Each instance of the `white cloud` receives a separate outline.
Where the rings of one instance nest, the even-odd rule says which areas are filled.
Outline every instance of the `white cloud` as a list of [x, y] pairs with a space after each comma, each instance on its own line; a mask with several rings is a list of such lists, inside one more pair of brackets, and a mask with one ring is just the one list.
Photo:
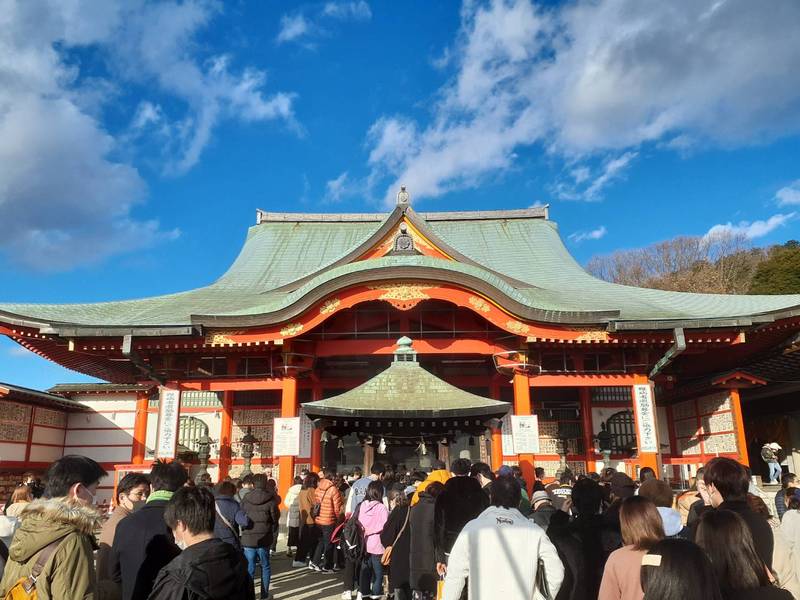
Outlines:
[[382, 116], [371, 128], [367, 143], [383, 142], [382, 128], [393, 127], [415, 133], [412, 140], [392, 153], [385, 144], [379, 161], [370, 155], [370, 182], [387, 184], [381, 194], [389, 204], [400, 181], [407, 184], [417, 198], [437, 196], [454, 189], [477, 185], [485, 176], [513, 167], [518, 149], [542, 143], [551, 153], [573, 164], [598, 157], [613, 169], [616, 159], [625, 163], [615, 172], [597, 176], [598, 187], [572, 191], [576, 196], [591, 200], [615, 178], [643, 144], [654, 143], [683, 152], [689, 148], [712, 145], [726, 147], [758, 143], [800, 131], [800, 71], [790, 66], [800, 63], [800, 38], [794, 32], [800, 17], [800, 2], [777, 2], [769, 12], [746, 0], [723, 2], [705, 0], [677, 5], [656, 0], [582, 0], [552, 9], [536, 8], [530, 0], [494, 0], [488, 3], [467, 2], [462, 11], [461, 30], [447, 55], [458, 71], [439, 91], [430, 124], [423, 127], [402, 116]]
[[358, 1], [335, 2], [328, 2], [324, 5], [322, 13], [324, 16], [344, 20], [352, 19], [353, 20], [368, 20], [372, 18], [372, 13], [369, 4], [364, 0], [356, 0]]
[[607, 228], [601, 225], [597, 228], [589, 231], [580, 231], [569, 234], [568, 239], [577, 244], [587, 240], [598, 240], [604, 237], [607, 232]]
[[328, 25], [332, 25], [331, 21], [369, 21], [372, 17], [372, 12], [368, 3], [364, 0], [353, 0], [355, 1], [328, 2], [323, 5], [289, 14], [283, 15], [280, 21], [280, 29], [275, 42], [279, 44], [292, 42], [300, 44], [310, 49], [315, 48], [314, 38], [329, 35]]
[[306, 18], [300, 13], [295, 15], [285, 15], [281, 17], [280, 26], [280, 30], [276, 38], [276, 42], [280, 44], [293, 41], [309, 33], [312, 28]]
[[800, 204], [800, 179], [794, 181], [790, 184], [780, 189], [776, 192], [775, 197], [779, 205], [783, 206], [786, 205], [796, 205]]
[[[153, 3], [141, 1], [72, 2], [48, 3], [2, 0], [0, 6], [0, 166], [0, 223], [14, 223], [0, 237], [0, 250], [13, 261], [34, 269], [58, 270], [99, 261], [118, 253], [135, 251], [178, 236], [178, 230], [163, 230], [157, 221], [136, 219], [133, 211], [147, 196], [146, 184], [135, 167], [123, 157], [132, 156], [131, 145], [157, 142], [164, 150], [162, 161], [170, 172], [180, 174], [191, 168], [199, 159], [217, 124], [224, 119], [255, 121], [279, 119], [294, 127], [290, 93], [264, 94], [264, 73], [254, 70], [232, 71], [226, 56], [205, 56], [195, 41], [196, 34], [213, 18], [219, 5], [202, 0]], [[104, 110], [124, 90], [142, 89], [169, 100], [161, 104], [143, 96], [127, 129], [115, 137], [100, 120]], [[105, 70], [101, 75], [85, 73], [74, 52], [91, 49]]]
[[345, 171], [336, 178], [327, 182], [326, 185], [326, 189], [325, 200], [331, 202], [337, 202], [341, 200], [348, 191], [349, 180], [348, 179], [348, 172]]
[[736, 224], [730, 222], [723, 224], [719, 224], [715, 225], [706, 233], [706, 237], [712, 237], [725, 234], [742, 235], [748, 239], [753, 239], [763, 237], [775, 230], [784, 225], [796, 216], [795, 212], [785, 214], [776, 214], [770, 217], [766, 220], [759, 220], [750, 222], [746, 221], [741, 221]]

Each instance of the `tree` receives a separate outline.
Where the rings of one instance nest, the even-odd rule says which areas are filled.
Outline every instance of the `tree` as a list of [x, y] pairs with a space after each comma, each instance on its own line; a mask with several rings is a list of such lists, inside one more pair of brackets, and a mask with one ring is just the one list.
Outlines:
[[765, 259], [766, 253], [761, 249], [753, 249], [745, 236], [728, 232], [722, 232], [707, 236], [681, 236], [642, 248], [617, 252], [610, 255], [592, 257], [587, 266], [587, 270], [599, 278], [620, 284], [675, 291], [717, 293], [747, 293], [758, 265]]
[[756, 294], [800, 294], [800, 243], [792, 240], [783, 245], [772, 246], [769, 251], [767, 258], [759, 264], [749, 289], [749, 293]]

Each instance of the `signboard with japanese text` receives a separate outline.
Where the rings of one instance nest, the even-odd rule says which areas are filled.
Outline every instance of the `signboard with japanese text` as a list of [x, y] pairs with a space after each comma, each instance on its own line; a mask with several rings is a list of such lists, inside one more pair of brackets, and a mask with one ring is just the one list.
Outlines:
[[502, 453], [505, 456], [510, 456], [515, 454], [514, 441], [513, 441], [511, 417], [511, 414], [507, 414], [502, 418], [501, 425], [501, 431]]
[[313, 426], [312, 422], [306, 415], [302, 407], [300, 408], [300, 443], [298, 456], [306, 458], [311, 458], [311, 450]]
[[634, 385], [634, 405], [638, 430], [638, 452], [641, 453], [645, 452], [652, 453], [658, 452], [657, 432], [655, 422], [655, 407], [653, 402], [651, 385], [647, 384]]
[[300, 417], [294, 417], [290, 418], [274, 418], [273, 448], [273, 456], [298, 456], [300, 452], [300, 437], [301, 421]]
[[156, 458], [169, 459], [174, 459], [176, 456], [176, 452], [178, 433], [180, 398], [180, 391], [163, 387], [159, 388], [159, 406], [158, 429], [156, 448], [155, 454]]
[[512, 415], [511, 418], [514, 452], [520, 454], [534, 454], [540, 452], [539, 441], [538, 416], [534, 415]]

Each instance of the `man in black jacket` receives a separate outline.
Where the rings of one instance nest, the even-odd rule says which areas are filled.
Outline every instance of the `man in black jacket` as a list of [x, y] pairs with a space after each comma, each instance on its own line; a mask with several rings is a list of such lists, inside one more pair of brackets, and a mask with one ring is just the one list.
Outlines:
[[442, 575], [449, 554], [459, 534], [466, 523], [474, 519], [484, 511], [489, 505], [489, 501], [477, 480], [469, 476], [471, 463], [468, 459], [459, 458], [453, 461], [450, 468], [452, 478], [445, 483], [443, 493], [436, 499], [434, 515], [434, 535], [437, 565], [437, 569]]
[[[750, 509], [747, 499], [749, 484], [746, 468], [734, 460], [722, 457], [717, 457], [708, 462], [704, 468], [704, 480], [708, 491], [711, 504], [706, 510], [719, 509], [724, 509], [732, 511], [740, 515], [744, 520], [751, 532], [756, 552], [767, 567], [771, 570], [774, 545], [774, 539], [771, 527], [764, 516]], [[693, 528], [692, 537], [696, 534]]]
[[268, 476], [262, 473], [253, 476], [254, 487], [243, 499], [241, 507], [251, 522], [251, 525], [243, 529], [241, 535], [241, 541], [247, 561], [249, 576], [254, 579], [255, 575], [256, 557], [261, 563], [261, 598], [268, 598], [271, 570], [269, 550], [272, 544], [280, 515], [279, 508], [279, 498], [268, 484]]
[[153, 465], [150, 475], [152, 491], [144, 506], [125, 518], [118, 524], [111, 552], [111, 571], [113, 580], [122, 586], [122, 600], [146, 600], [151, 592], [156, 577], [161, 569], [180, 553], [180, 549], [175, 543], [172, 532], [164, 521], [164, 512], [168, 502], [176, 491], [184, 485], [188, 479], [188, 474], [182, 465], [176, 461], [168, 463], [164, 461], [156, 461]]
[[214, 537], [215, 511], [213, 494], [205, 487], [179, 489], [170, 500], [164, 512], [164, 520], [173, 533], [175, 540], [186, 549], [160, 571], [149, 600], [226, 600], [233, 599], [254, 600], [254, 588], [247, 570], [246, 562], [240, 551]]

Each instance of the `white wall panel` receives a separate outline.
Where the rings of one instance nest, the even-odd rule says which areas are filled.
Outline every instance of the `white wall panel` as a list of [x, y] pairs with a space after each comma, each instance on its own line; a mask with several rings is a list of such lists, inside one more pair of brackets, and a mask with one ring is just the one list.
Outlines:
[[96, 413], [73, 413], [69, 415], [68, 422], [68, 429], [83, 428], [111, 428], [116, 427], [124, 429], [133, 429], [135, 420], [135, 413], [115, 413], [111, 412], [102, 414]]
[[34, 426], [32, 438], [33, 443], [44, 444], [56, 444], [62, 446], [64, 445], [65, 432], [63, 429], [59, 429], [46, 427]]
[[89, 457], [96, 461], [100, 462], [129, 463], [131, 459], [131, 447], [93, 447], [67, 446], [64, 450], [64, 454], [77, 454]]
[[67, 432], [65, 444], [71, 446], [84, 445], [88, 444], [93, 445], [118, 445], [123, 444], [132, 445], [133, 437], [133, 429], [123, 430], [119, 430], [71, 430]]
[[156, 444], [158, 421], [158, 413], [148, 413], [147, 428], [145, 446], [146, 444], [146, 455], [149, 459], [153, 457]]
[[[136, 398], [136, 393], [125, 394], [80, 394], [72, 396], [72, 399], [88, 406], [91, 406], [97, 410], [134, 410]], [[129, 407], [123, 409], [122, 406]]]
[[34, 462], [53, 462], [63, 456], [63, 448], [55, 446], [44, 446], [32, 445], [31, 448], [30, 460]]
[[0, 461], [25, 461], [26, 444], [20, 443], [0, 443]]

